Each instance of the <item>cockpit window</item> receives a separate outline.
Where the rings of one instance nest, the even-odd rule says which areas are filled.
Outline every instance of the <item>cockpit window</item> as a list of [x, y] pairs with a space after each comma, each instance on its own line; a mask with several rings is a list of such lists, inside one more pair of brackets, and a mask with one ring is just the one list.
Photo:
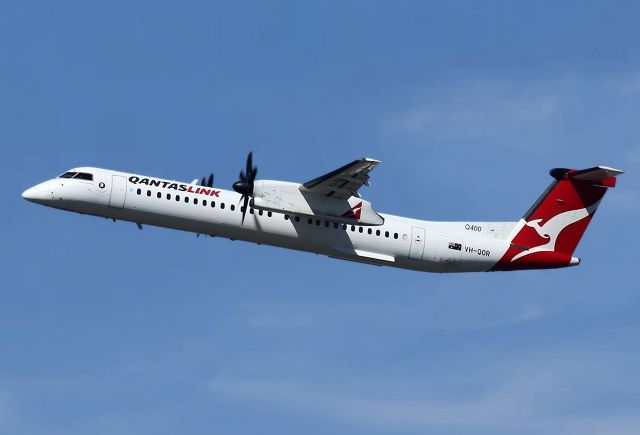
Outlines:
[[71, 172], [66, 172], [59, 176], [58, 178], [69, 178], [85, 180], [92, 181], [93, 179], [93, 175], [89, 173], [75, 172], [69, 171]]
[[80, 172], [74, 177], [72, 178], [77, 179], [92, 181], [93, 179], [93, 175], [89, 173], [84, 173]]

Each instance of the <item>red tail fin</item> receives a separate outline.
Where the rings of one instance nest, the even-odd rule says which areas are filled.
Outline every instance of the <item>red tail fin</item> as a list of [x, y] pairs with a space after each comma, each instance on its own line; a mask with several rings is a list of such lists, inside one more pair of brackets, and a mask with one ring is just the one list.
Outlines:
[[579, 260], [572, 255], [607, 189], [615, 186], [616, 178], [623, 171], [601, 166], [583, 170], [576, 170], [560, 168], [551, 169], [550, 174], [555, 180], [518, 223], [512, 233], [511, 246], [492, 270], [501, 270], [528, 269], [561, 267], [578, 264]]

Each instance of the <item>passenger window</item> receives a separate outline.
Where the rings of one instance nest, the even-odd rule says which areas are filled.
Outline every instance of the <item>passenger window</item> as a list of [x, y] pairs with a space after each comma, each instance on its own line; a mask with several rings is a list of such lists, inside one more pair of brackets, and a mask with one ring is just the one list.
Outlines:
[[295, 216], [295, 222], [300, 222], [300, 217], [299, 216]]
[[272, 217], [272, 212], [270, 211], [268, 211], [267, 215], [268, 217]]
[[289, 220], [289, 217], [286, 213], [284, 216], [284, 220]]
[[187, 203], [189, 203], [189, 197], [187, 196], [184, 197], [184, 202]]
[[207, 206], [207, 200], [203, 200], [202, 203], [203, 206]]
[[150, 197], [151, 195], [151, 191], [149, 190], [147, 190], [147, 196]]
[[193, 202], [196, 206], [198, 203], [198, 199], [196, 198], [194, 198]]
[[338, 222], [334, 222], [333, 226], [334, 226], [335, 229], [338, 229], [339, 228], [339, 224]]
[[313, 219], [309, 218], [308, 219], [308, 224], [312, 224], [313, 223]]
[[232, 204], [230, 207], [231, 211], [235, 211], [235, 205]]
[[351, 231], [354, 232], [355, 232], [355, 227], [353, 224], [351, 227]]
[[370, 236], [372, 233], [372, 229], [370, 228], [369, 227], [367, 231]]
[[346, 224], [342, 224], [342, 228], [343, 230], [347, 230], [347, 225]]
[[363, 233], [364, 229], [361, 225], [359, 228], [359, 232], [362, 233]]
[[380, 236], [381, 232], [380, 230], [376, 230], [376, 236]]
[[394, 233], [394, 239], [398, 239], [398, 233]]
[[159, 200], [162, 196], [162, 193], [161, 192], [157, 192], [157, 197]]
[[319, 219], [316, 220], [316, 225], [319, 226], [320, 226], [321, 222], [321, 220]]
[[225, 207], [225, 203], [221, 203], [220, 206], [221, 209], [224, 209]]
[[137, 190], [137, 194], [140, 195], [141, 195], [141, 190], [139, 187]]
[[215, 201], [211, 201], [211, 207], [214, 208], [215, 208], [215, 203], [216, 205]]
[[176, 201], [180, 201], [180, 196], [178, 195], [175, 196]]
[[262, 216], [263, 214], [263, 210], [259, 210], [259, 215]]
[[250, 214], [254, 214], [255, 213], [254, 209], [250, 207]]
[[171, 199], [171, 194], [168, 193], [166, 196], [166, 199], [169, 200]]
[[389, 236], [389, 231], [385, 231], [385, 237], [388, 238]]
[[330, 226], [330, 222], [329, 221], [325, 221], [325, 227], [329, 228], [328, 227]]

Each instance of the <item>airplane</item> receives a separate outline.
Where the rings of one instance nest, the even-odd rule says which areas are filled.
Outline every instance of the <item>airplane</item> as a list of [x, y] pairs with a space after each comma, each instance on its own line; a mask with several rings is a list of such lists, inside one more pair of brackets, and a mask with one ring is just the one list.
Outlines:
[[22, 197], [37, 204], [78, 213], [134, 222], [141, 230], [143, 224], [309, 252], [345, 260], [419, 271], [446, 273], [560, 268], [577, 265], [581, 262], [573, 253], [608, 188], [614, 187], [621, 170], [603, 166], [580, 170], [557, 168], [551, 170], [552, 183], [519, 221], [510, 222], [479, 222], [473, 221], [439, 222], [420, 220], [375, 212], [371, 203], [360, 196], [359, 188], [369, 185], [370, 173], [381, 161], [369, 158], [361, 158], [305, 183], [256, 179], [257, 171], [250, 152], [238, 181], [233, 184], [233, 191], [215, 187], [213, 174], [190, 183], [91, 167], [74, 168], [24, 191]]

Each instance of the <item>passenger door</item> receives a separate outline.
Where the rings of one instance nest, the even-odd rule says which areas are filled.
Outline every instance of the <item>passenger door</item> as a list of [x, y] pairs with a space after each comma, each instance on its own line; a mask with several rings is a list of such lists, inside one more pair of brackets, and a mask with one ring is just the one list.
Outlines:
[[123, 208], [125, 200], [126, 194], [126, 177], [118, 175], [113, 175], [112, 177], [111, 194], [109, 204], [110, 207], [119, 208]]

